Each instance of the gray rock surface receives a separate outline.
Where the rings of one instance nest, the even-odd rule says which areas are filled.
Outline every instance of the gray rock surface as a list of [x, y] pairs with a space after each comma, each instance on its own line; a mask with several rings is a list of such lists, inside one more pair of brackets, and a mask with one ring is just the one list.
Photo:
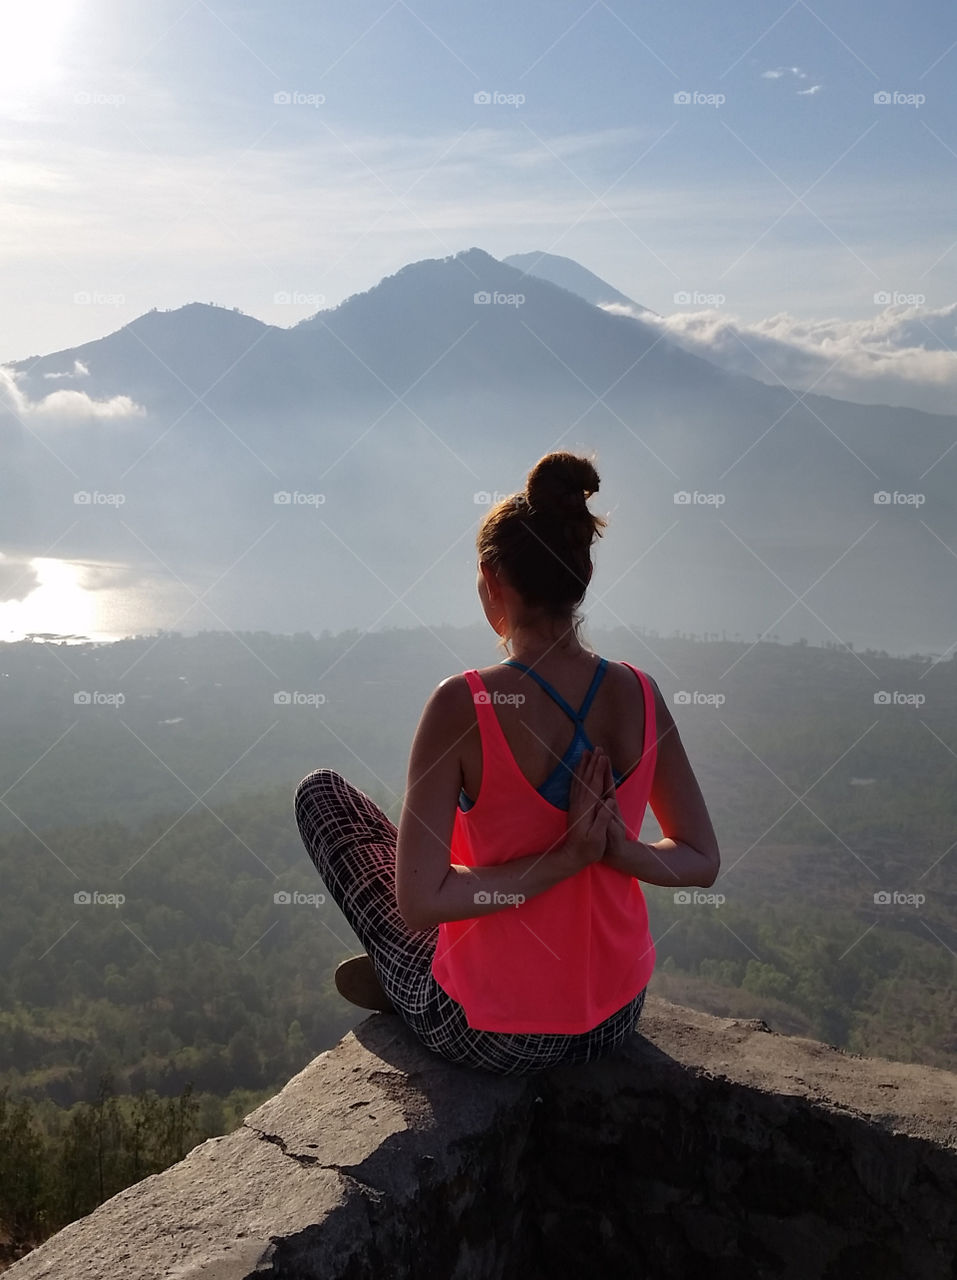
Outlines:
[[238, 1280], [260, 1276], [338, 1280], [380, 1277], [484, 1278], [611, 1276], [834, 1279], [840, 1276], [957, 1279], [957, 1076], [935, 1069], [851, 1055], [818, 1042], [775, 1034], [759, 1021], [717, 1018], [648, 996], [635, 1038], [616, 1058], [524, 1078], [504, 1078], [453, 1066], [426, 1051], [396, 1016], [374, 1014], [247, 1117], [241, 1129], [198, 1146], [179, 1164], [128, 1189], [50, 1239], [8, 1271], [9, 1280]]

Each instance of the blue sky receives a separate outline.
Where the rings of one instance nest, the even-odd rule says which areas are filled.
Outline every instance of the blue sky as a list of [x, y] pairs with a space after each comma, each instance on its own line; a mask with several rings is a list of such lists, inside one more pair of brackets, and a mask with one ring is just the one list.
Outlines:
[[[941, 3], [679, 3], [661, 5], [560, 0], [463, 5], [424, 0], [225, 4], [222, 0], [35, 1], [3, 6], [5, 34], [0, 60], [0, 262], [6, 287], [0, 300], [0, 361], [67, 347], [109, 332], [151, 307], [212, 300], [284, 326], [368, 286], [407, 263], [477, 245], [497, 256], [540, 249], [573, 257], [655, 311], [672, 313], [676, 291], [720, 292], [736, 315], [752, 323], [769, 316], [867, 318], [878, 290], [920, 294], [935, 308], [957, 300], [957, 112], [951, 87], [957, 67], [957, 8]], [[302, 296], [299, 306], [275, 302], [281, 292]], [[480, 91], [502, 99], [476, 103]]]

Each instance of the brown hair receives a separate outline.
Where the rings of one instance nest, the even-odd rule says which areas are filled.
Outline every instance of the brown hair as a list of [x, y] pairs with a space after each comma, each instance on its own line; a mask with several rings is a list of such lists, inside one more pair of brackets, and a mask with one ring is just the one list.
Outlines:
[[525, 491], [508, 496], [489, 511], [481, 524], [476, 543], [480, 562], [487, 563], [505, 578], [530, 608], [542, 610], [546, 616], [559, 620], [575, 617], [576, 632], [582, 621], [575, 611], [586, 593], [591, 567], [590, 549], [595, 536], [601, 536], [607, 521], [589, 510], [586, 499], [599, 490], [600, 479], [591, 458], [563, 451], [545, 454], [528, 474]]

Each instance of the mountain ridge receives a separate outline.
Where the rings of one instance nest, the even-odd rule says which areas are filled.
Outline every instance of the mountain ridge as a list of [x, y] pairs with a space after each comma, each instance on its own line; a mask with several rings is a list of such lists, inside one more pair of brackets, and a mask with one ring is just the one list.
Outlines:
[[[632, 615], [636, 591], [664, 629], [755, 631], [785, 616], [814, 588], [815, 638], [834, 635], [892, 650], [942, 650], [957, 632], [957, 605], [936, 581], [943, 545], [957, 544], [953, 475], [957, 418], [794, 393], [727, 370], [681, 348], [639, 317], [618, 315], [475, 248], [407, 265], [370, 288], [285, 330], [206, 303], [146, 314], [104, 339], [22, 366], [16, 385], [25, 402], [0, 404], [9, 463], [0, 485], [0, 551], [24, 558], [54, 544], [62, 557], [148, 565], [210, 592], [214, 626], [297, 630], [371, 624], [394, 608], [415, 618], [462, 624], [472, 613], [471, 580], [449, 590], [436, 545], [459, 557], [481, 514], [477, 494], [514, 490], [537, 457], [558, 446], [596, 453], [618, 533], [602, 552], [612, 587], [597, 599], [617, 617]], [[65, 405], [74, 415], [63, 424], [35, 407], [51, 390], [85, 393]], [[76, 510], [76, 491], [122, 494], [123, 510]], [[141, 408], [135, 419], [95, 410], [120, 396]], [[275, 493], [306, 493], [278, 511]], [[148, 625], [176, 625], [165, 613], [149, 617]], [[301, 591], [304, 573], [317, 590]], [[143, 578], [143, 599], [156, 594]]]
[[507, 264], [514, 266], [523, 272], [549, 281], [582, 297], [599, 307], [616, 304], [629, 307], [640, 313], [645, 312], [656, 315], [652, 310], [629, 297], [573, 259], [539, 250], [525, 253], [509, 255], [501, 260]]
[[[478, 271], [499, 273], [503, 267], [517, 274], [501, 279], [505, 283], [517, 285], [531, 277], [535, 287], [561, 291], [567, 306], [584, 304], [612, 321], [640, 326], [646, 346], [660, 346], [673, 358], [686, 363], [684, 367], [741, 389], [752, 386], [758, 394], [769, 391], [796, 397], [801, 394], [728, 369], [706, 356], [694, 353], [656, 329], [643, 324], [639, 316], [625, 316], [605, 311], [602, 305], [548, 275], [522, 268], [518, 263], [539, 263], [544, 259], [571, 266], [609, 292], [609, 299], [652, 315], [657, 314], [614, 288], [573, 260], [533, 251], [498, 260], [476, 245], [441, 258], [420, 259], [407, 264], [368, 287], [289, 326], [276, 326], [234, 308], [196, 301], [165, 309], [153, 308], [99, 338], [42, 355], [0, 364], [35, 383], [38, 378], [56, 379], [56, 391], [67, 388], [86, 389], [88, 376], [58, 366], [77, 360], [88, 366], [89, 357], [108, 350], [123, 334], [152, 339], [147, 345], [161, 352], [181, 344], [192, 352], [198, 338], [201, 351], [208, 351], [213, 337], [225, 334], [232, 338], [253, 339], [244, 346], [238, 340], [228, 353], [233, 360], [268, 335], [282, 344], [283, 338], [325, 330], [335, 333], [339, 324], [367, 318], [369, 308], [391, 300], [393, 292], [421, 282], [448, 284], [447, 266], [458, 263], [475, 275], [476, 284], [484, 283]], [[800, 395], [804, 401], [849, 405], [901, 413], [899, 406], [880, 404], [859, 406], [859, 402], [817, 393]], [[908, 408], [902, 412], [932, 419], [950, 419], [955, 416]], [[217, 328], [212, 335], [194, 321], [211, 319]], [[52, 389], [34, 385], [34, 391]]]

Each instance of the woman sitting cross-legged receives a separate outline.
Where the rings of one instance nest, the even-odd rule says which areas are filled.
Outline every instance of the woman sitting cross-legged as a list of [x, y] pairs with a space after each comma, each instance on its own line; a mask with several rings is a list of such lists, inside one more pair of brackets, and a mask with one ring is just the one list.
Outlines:
[[[563, 1063], [588, 1061], [616, 1050], [635, 1029], [656, 959], [641, 882], [669, 886], [711, 886], [719, 870], [719, 850], [708, 811], [668, 707], [652, 677], [627, 662], [612, 662], [582, 646], [579, 608], [592, 573], [591, 544], [607, 523], [586, 505], [600, 479], [591, 460], [562, 451], [546, 455], [530, 472], [525, 489], [489, 509], [478, 532], [477, 594], [509, 657], [496, 665], [443, 679], [427, 700], [412, 745], [398, 829], [374, 802], [332, 769], [319, 769], [303, 780], [295, 796], [298, 826], [310, 858], [368, 954], [342, 964], [336, 974], [338, 989], [362, 1006], [396, 1012], [429, 1049], [452, 1061], [502, 1074], [532, 1073]], [[637, 838], [649, 803], [665, 837], [654, 844]]]

